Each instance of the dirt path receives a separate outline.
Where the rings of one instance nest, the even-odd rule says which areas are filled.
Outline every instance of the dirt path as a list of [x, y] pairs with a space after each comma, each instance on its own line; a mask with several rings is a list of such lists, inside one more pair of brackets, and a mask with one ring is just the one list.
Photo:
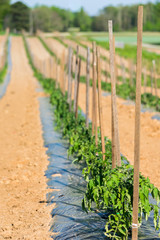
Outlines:
[[40, 93], [36, 93], [37, 83], [29, 66], [25, 51], [23, 44], [22, 38], [18, 37], [12, 37], [12, 68], [11, 81], [6, 94], [0, 102], [0, 148], [1, 152], [0, 157], [0, 239], [21, 239], [36, 239], [41, 240], [50, 239], [49, 234], [50, 208], [46, 206], [46, 177], [44, 176], [44, 172], [47, 166], [47, 157], [45, 153], [46, 149], [43, 147], [42, 130], [40, 119], [39, 106], [37, 98]]
[[[152, 120], [151, 118], [155, 113], [146, 112], [141, 114], [141, 156], [140, 170], [145, 177], [149, 177], [152, 183], [160, 189], [160, 121], [156, 120]], [[119, 122], [120, 144], [120, 149], [122, 154], [126, 156], [133, 166], [134, 160], [134, 137], [135, 107], [132, 105], [125, 105], [126, 101], [117, 97], [118, 113]], [[104, 127], [105, 132], [105, 136], [107, 136], [111, 139], [111, 96], [102, 96], [103, 103]], [[85, 94], [86, 89], [85, 84], [80, 83], [80, 91], [79, 104], [80, 108], [85, 112], [85, 106], [86, 92]], [[90, 120], [92, 117], [91, 112], [92, 112], [91, 108], [92, 104], [92, 92], [90, 87]]]

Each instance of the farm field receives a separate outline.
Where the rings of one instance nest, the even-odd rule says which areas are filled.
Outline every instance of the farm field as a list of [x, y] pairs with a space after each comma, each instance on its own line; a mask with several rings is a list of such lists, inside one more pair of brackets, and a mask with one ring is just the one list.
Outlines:
[[43, 6], [37, 5], [28, 7], [23, 1], [14, 3], [8, 0], [1, 3], [0, 16], [0, 174], [0, 239], [27, 240], [64, 240], [71, 239], [81, 240], [85, 239], [114, 240], [160, 240], [160, 111], [160, 53], [159, 12], [160, 6], [159, 2], [140, 5], [125, 5], [107, 6], [91, 17], [83, 7], [76, 11], [55, 6]]
[[[50, 211], [56, 206], [46, 206], [46, 196], [51, 190], [46, 188], [46, 179], [44, 172], [47, 168], [47, 160], [46, 149], [43, 147], [42, 128], [40, 121], [40, 117], [38, 97], [48, 96], [51, 92], [45, 93], [35, 91], [38, 87], [38, 83], [34, 76], [34, 71], [38, 71], [35, 75], [40, 81], [44, 88], [50, 87], [47, 82], [51, 78], [51, 86], [55, 81], [63, 92], [63, 86], [67, 93], [70, 80], [67, 71], [67, 67], [62, 68], [63, 55], [65, 55], [64, 63], [67, 62], [68, 46], [72, 45], [74, 52], [72, 71], [72, 99], [74, 103], [74, 92], [75, 86], [74, 79], [76, 75], [76, 52], [77, 42], [68, 38], [60, 40], [56, 38], [46, 38], [41, 35], [38, 37], [24, 37], [27, 45], [25, 46], [22, 37], [12, 37], [11, 44], [12, 67], [11, 76], [11, 82], [8, 87], [7, 91], [0, 103], [2, 111], [0, 117], [0, 121], [1, 147], [1, 166], [0, 170], [1, 178], [0, 184], [2, 186], [0, 190], [1, 197], [1, 221], [2, 223], [0, 233], [4, 239], [11, 236], [16, 239], [28, 237], [34, 239], [50, 239], [49, 234]], [[160, 151], [159, 147], [160, 131], [160, 123], [158, 119], [153, 119], [160, 115], [155, 109], [146, 109], [141, 115], [141, 138], [140, 171], [143, 176], [150, 179], [151, 183], [160, 190], [160, 166], [159, 159]], [[128, 98], [117, 96], [117, 104], [119, 131], [120, 151], [129, 161], [132, 166], [134, 163], [134, 135], [135, 105], [133, 100], [129, 101], [129, 94]], [[109, 56], [109, 51], [104, 51], [101, 47], [101, 64], [102, 62], [101, 81], [108, 88], [104, 89], [102, 84], [102, 101], [103, 117], [104, 135], [110, 139], [112, 138], [111, 109], [111, 95], [108, 89], [110, 82], [110, 76], [106, 79], [104, 69], [109, 72], [109, 64], [106, 60]], [[86, 48], [80, 45], [79, 57], [82, 57], [81, 81], [79, 84], [79, 91], [78, 106], [86, 115], [86, 59], [87, 57]], [[121, 59], [117, 53], [117, 64], [118, 68], [117, 81], [117, 89], [121, 86], [131, 87], [127, 79], [131, 76], [127, 71], [125, 75], [126, 80], [123, 79], [123, 72], [121, 68]], [[156, 96], [160, 96], [160, 89], [155, 89], [155, 85], [151, 87], [147, 85], [141, 89], [144, 98], [147, 92]], [[88, 93], [90, 97], [89, 112], [89, 119], [93, 120], [92, 110], [93, 104], [93, 93], [91, 85]], [[27, 59], [25, 49], [27, 46], [34, 69], [32, 70]], [[93, 75], [92, 64], [90, 66], [90, 81], [92, 82]], [[130, 68], [128, 61], [123, 59], [126, 69]], [[91, 43], [87, 41], [83, 41], [83, 45], [91, 47]], [[100, 127], [100, 120], [98, 115], [97, 123]], [[91, 53], [91, 63], [93, 61], [93, 53]], [[98, 106], [94, 109], [98, 114]], [[98, 94], [96, 97], [98, 103]], [[54, 234], [54, 226], [52, 231]], [[8, 134], [11, 137], [7, 138]], [[64, 76], [64, 83], [62, 80]]]
[[[136, 32], [115, 32], [115, 40], [119, 42], [122, 42], [126, 44], [136, 44], [137, 40], [137, 36]], [[143, 35], [143, 44], [148, 43], [146, 44], [150, 44], [157, 45], [158, 48], [160, 44], [160, 33], [158, 32], [144, 32]], [[106, 33], [107, 32], [100, 32], [98, 33], [93, 32], [81, 33], [83, 32], [76, 34], [79, 36], [90, 37], [95, 40], [100, 41], [108, 41], [108, 37]]]
[[[46, 190], [46, 180], [43, 173], [47, 168], [47, 157], [43, 146], [42, 131], [40, 121], [40, 113], [38, 107], [38, 96], [42, 97], [47, 95], [41, 92], [36, 92], [38, 85], [27, 59], [24, 47], [28, 47], [29, 54], [35, 70], [42, 74], [40, 78], [45, 88], [49, 87], [46, 79], [55, 79], [61, 89], [63, 87], [62, 76], [64, 76], [65, 86], [65, 91], [68, 91], [69, 78], [64, 67], [63, 75], [61, 61], [63, 60], [62, 55], [67, 53], [67, 48], [57, 40], [50, 38], [26, 37], [26, 46], [25, 46], [21, 37], [12, 37], [12, 46], [11, 51], [13, 64], [11, 75], [11, 82], [4, 97], [0, 102], [3, 111], [0, 117], [1, 126], [0, 131], [3, 140], [1, 143], [2, 162], [0, 172], [2, 177], [1, 184], [5, 187], [0, 189], [2, 197], [1, 200], [2, 207], [1, 213], [2, 225], [0, 235], [5, 238], [12, 235], [15, 238], [29, 236], [33, 239], [37, 239], [41, 236], [45, 239], [49, 239], [49, 224], [50, 220], [49, 213], [54, 206], [46, 206], [45, 194], [51, 190]], [[149, 178], [152, 184], [159, 189], [160, 185], [159, 177], [160, 173], [159, 154], [160, 124], [159, 120], [153, 119], [158, 113], [154, 110], [150, 111], [149, 109], [141, 113], [141, 153], [140, 157], [141, 161], [140, 167], [140, 171], [144, 177]], [[135, 106], [133, 101], [126, 100], [117, 96], [117, 104], [119, 128], [120, 151], [129, 161], [132, 166], [134, 163], [134, 134]], [[111, 125], [111, 94], [103, 90], [102, 95], [103, 122], [104, 130], [104, 135], [110, 139], [112, 138]], [[80, 109], [86, 114], [86, 84], [81, 82], [79, 85], [79, 93], [78, 104]], [[90, 100], [89, 111], [89, 117], [92, 121], [92, 104], [93, 94], [91, 85], [89, 91]], [[86, 78], [86, 66], [84, 66], [81, 73], [83, 78]], [[76, 71], [76, 64], [74, 63], [72, 68], [74, 81]], [[72, 86], [72, 99], [74, 102], [74, 91], [75, 85], [73, 81]], [[8, 169], [8, 159], [13, 158]], [[13, 133], [10, 138], [6, 138], [9, 132]], [[29, 213], [24, 216], [19, 214], [27, 211]], [[152, 88], [145, 86], [149, 93]], [[85, 53], [83, 48], [82, 54], [85, 59]], [[15, 131], [19, 135], [15, 139]], [[76, 51], [73, 60], [76, 61]], [[157, 88], [158, 97], [160, 94], [159, 89]], [[23, 70], [18, 73], [17, 68]], [[5, 146], [9, 145], [9, 152]], [[142, 85], [142, 94], [145, 88]], [[97, 124], [100, 124], [99, 116]], [[7, 172], [11, 173], [7, 178]], [[107, 80], [101, 78], [102, 82]], [[15, 216], [15, 205], [17, 214]], [[29, 220], [33, 214], [32, 221]], [[98, 105], [95, 111], [98, 112]], [[59, 61], [55, 60], [55, 55]], [[34, 75], [39, 78], [39, 74]], [[18, 100], [23, 98], [23, 102]], [[43, 225], [43, 229], [38, 227]], [[24, 201], [28, 204], [23, 205]], [[19, 54], [16, 53], [19, 48]], [[98, 103], [98, 94], [96, 97]], [[90, 78], [93, 77], [91, 72]], [[66, 56], [65, 61], [68, 61]], [[101, 75], [106, 75], [101, 72]], [[18, 145], [18, 152], [16, 149]], [[34, 163], [31, 161], [35, 159]], [[30, 199], [31, 201], [25, 199]]]
[[[1, 207], [0, 212], [0, 239], [67, 239], [73, 239], [78, 236], [82, 239], [119, 239], [131, 239], [131, 234], [136, 224], [138, 231], [138, 239], [154, 238], [159, 240], [160, 212], [160, 164], [159, 160], [160, 152], [159, 144], [160, 140], [160, 73], [158, 67], [158, 49], [150, 52], [150, 44], [142, 53], [143, 62], [138, 58], [139, 66], [135, 62], [136, 52], [133, 56], [135, 45], [127, 47], [132, 50], [126, 54], [127, 48], [114, 51], [115, 44], [109, 29], [109, 43], [103, 40], [103, 33], [90, 33], [76, 36], [58, 33], [54, 36], [38, 31], [36, 35], [32, 36], [23, 31], [23, 35], [8, 37], [8, 32], [0, 38], [0, 47], [3, 57], [3, 62], [0, 72], [2, 80], [0, 87], [0, 93], [4, 96], [0, 100], [0, 136], [1, 153], [0, 162], [0, 203]], [[116, 33], [117, 41], [123, 40], [134, 45], [135, 33]], [[135, 192], [139, 188], [137, 208], [139, 212], [137, 223], [133, 222], [135, 198], [133, 187]], [[147, 43], [151, 44], [151, 33], [145, 33]], [[5, 90], [3, 86], [8, 78], [11, 78]], [[140, 161], [139, 170], [135, 165], [135, 161]], [[158, 44], [159, 34], [154, 33], [156, 38]], [[8, 63], [8, 70], [5, 78], [4, 72], [7, 68]], [[137, 150], [139, 157], [135, 158]], [[136, 176], [139, 182], [135, 183]], [[9, 57], [12, 59], [12, 67]]]

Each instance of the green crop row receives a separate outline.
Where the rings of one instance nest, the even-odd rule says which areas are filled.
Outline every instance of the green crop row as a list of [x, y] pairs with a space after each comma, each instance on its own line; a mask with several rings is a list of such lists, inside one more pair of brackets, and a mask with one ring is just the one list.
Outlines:
[[[116, 54], [127, 59], [132, 59], [134, 63], [136, 63], [137, 51], [137, 47], [133, 45], [129, 45], [125, 44], [124, 48], [116, 48]], [[143, 49], [142, 52], [142, 58], [145, 62], [145, 65], [149, 68], [153, 67], [152, 66], [152, 60], [155, 60], [159, 65], [159, 55], [155, 53], [151, 52], [148, 51]], [[96, 41], [97, 45], [98, 45], [104, 48], [105, 49], [109, 50], [109, 43], [106, 41]], [[89, 41], [93, 41], [93, 39], [92, 38], [88, 38]], [[157, 70], [158, 71], [159, 71], [158, 67]]]
[[[136, 87], [134, 86], [130, 86], [130, 84], [126, 82], [126, 83], [119, 85], [116, 86], [116, 94], [120, 97], [124, 99], [126, 99], [135, 100], [136, 94]], [[160, 98], [155, 96], [150, 93], [145, 93], [141, 95], [141, 99], [142, 103], [145, 107], [149, 107], [155, 109], [156, 111], [160, 111]], [[101, 87], [104, 91], [111, 92], [111, 83], [101, 82]], [[80, 78], [80, 82], [85, 83], [86, 83], [86, 78], [85, 76], [81, 76]], [[92, 86], [92, 79], [90, 79], [90, 86]]]
[[0, 72], [0, 82], [1, 84], [4, 80], [4, 78], [6, 74], [7, 70], [7, 65], [8, 67], [7, 63], [6, 63], [2, 70]]
[[[6, 59], [5, 65], [4, 66], [0, 72], [0, 82], [1, 84], [4, 80], [4, 78], [7, 72], [8, 64]], [[6, 53], [5, 53], [7, 57], [8, 53], [8, 49], [7, 51], [8, 47], [8, 39], [5, 44], [6, 51], [5, 49]]]
[[[60, 90], [55, 88], [55, 82], [51, 79], [46, 79], [35, 69], [28, 51], [26, 43], [25, 44], [28, 58], [36, 76], [45, 90], [50, 94], [50, 102], [56, 107], [54, 112], [57, 129], [61, 130], [62, 134], [69, 142], [68, 154], [74, 156], [74, 162], [82, 163], [84, 167], [82, 172], [86, 182], [86, 192], [82, 201], [82, 207], [86, 212], [91, 211], [100, 211], [104, 213], [106, 218], [105, 235], [111, 239], [127, 239], [131, 232], [132, 218], [133, 208], [132, 210], [133, 202], [133, 180], [134, 170], [132, 166], [124, 163], [124, 158], [122, 158], [122, 166], [112, 169], [112, 150], [111, 141], [105, 137], [105, 160], [102, 159], [100, 133], [98, 140], [98, 146], [95, 145], [95, 138], [91, 133], [91, 125], [90, 123], [88, 130], [85, 125], [85, 118], [80, 114], [78, 114], [78, 118], [76, 119], [73, 111], [69, 112], [69, 106], [67, 102], [67, 92], [64, 97]], [[152, 184], [148, 178], [144, 178], [140, 173], [139, 204], [139, 224], [141, 224], [144, 217], [147, 220], [150, 215], [151, 211], [154, 211], [154, 217], [153, 221], [157, 231], [160, 227], [160, 220], [158, 203], [160, 199], [160, 191]], [[155, 204], [150, 203], [149, 198], [149, 194], [156, 200]]]

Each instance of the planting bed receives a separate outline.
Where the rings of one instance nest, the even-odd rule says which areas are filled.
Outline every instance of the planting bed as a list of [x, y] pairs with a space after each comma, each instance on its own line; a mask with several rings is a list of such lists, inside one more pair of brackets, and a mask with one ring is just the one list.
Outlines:
[[[45, 142], [45, 147], [48, 147], [47, 153], [49, 156], [49, 165], [45, 175], [49, 178], [48, 185], [52, 190], [47, 196], [47, 200], [53, 207], [52, 213], [53, 221], [50, 229], [54, 232], [53, 239], [57, 240], [74, 239], [109, 239], [104, 235], [105, 227], [105, 222], [106, 214], [99, 212], [87, 213], [82, 210], [81, 204], [84, 194], [86, 190], [86, 183], [82, 175], [82, 169], [83, 165], [75, 163], [73, 163], [74, 157], [68, 158], [68, 153], [67, 151], [69, 147], [68, 142], [62, 136], [62, 131], [55, 131], [56, 126], [57, 128], [56, 120], [53, 113], [55, 109], [49, 102], [49, 98], [41, 98], [40, 103], [41, 119], [43, 126], [43, 134]], [[152, 220], [153, 215], [152, 217], [150, 217], [148, 223], [144, 222], [142, 227], [139, 231], [139, 239], [151, 239], [158, 239], [158, 233], [155, 232]]]
[[50, 56], [48, 52], [43, 48], [41, 42], [37, 39], [39, 38], [34, 37], [31, 37], [27, 38], [27, 41], [30, 48], [33, 54], [34, 55], [39, 57], [37, 58], [40, 58], [42, 60], [48, 59]]
[[12, 67], [11, 80], [5, 95], [0, 101], [0, 144], [1, 148], [0, 163], [0, 239], [49, 239], [50, 208], [46, 208], [46, 179], [44, 176], [44, 172], [47, 166], [47, 156], [45, 153], [46, 150], [43, 146], [42, 132], [39, 114], [39, 108], [37, 98], [40, 94], [36, 92], [37, 83], [29, 66], [24, 47], [23, 42], [21, 37], [12, 37], [11, 46]]

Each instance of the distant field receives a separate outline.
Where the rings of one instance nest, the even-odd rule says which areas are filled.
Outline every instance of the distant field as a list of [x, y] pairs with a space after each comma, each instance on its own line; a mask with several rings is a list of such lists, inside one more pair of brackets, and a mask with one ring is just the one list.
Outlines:
[[[115, 38], [117, 42], [122, 42], [126, 44], [135, 44], [137, 40], [136, 32], [121, 32], [119, 33], [115, 33]], [[153, 44], [158, 45], [160, 45], [160, 33], [156, 32], [147, 32], [143, 33], [143, 43]], [[83, 35], [87, 37], [91, 37], [93, 40], [98, 41], [102, 41], [102, 42], [107, 40], [108, 42], [108, 34], [107, 32], [93, 33], [95, 32], [91, 32], [87, 33], [80, 33], [80, 35]]]

